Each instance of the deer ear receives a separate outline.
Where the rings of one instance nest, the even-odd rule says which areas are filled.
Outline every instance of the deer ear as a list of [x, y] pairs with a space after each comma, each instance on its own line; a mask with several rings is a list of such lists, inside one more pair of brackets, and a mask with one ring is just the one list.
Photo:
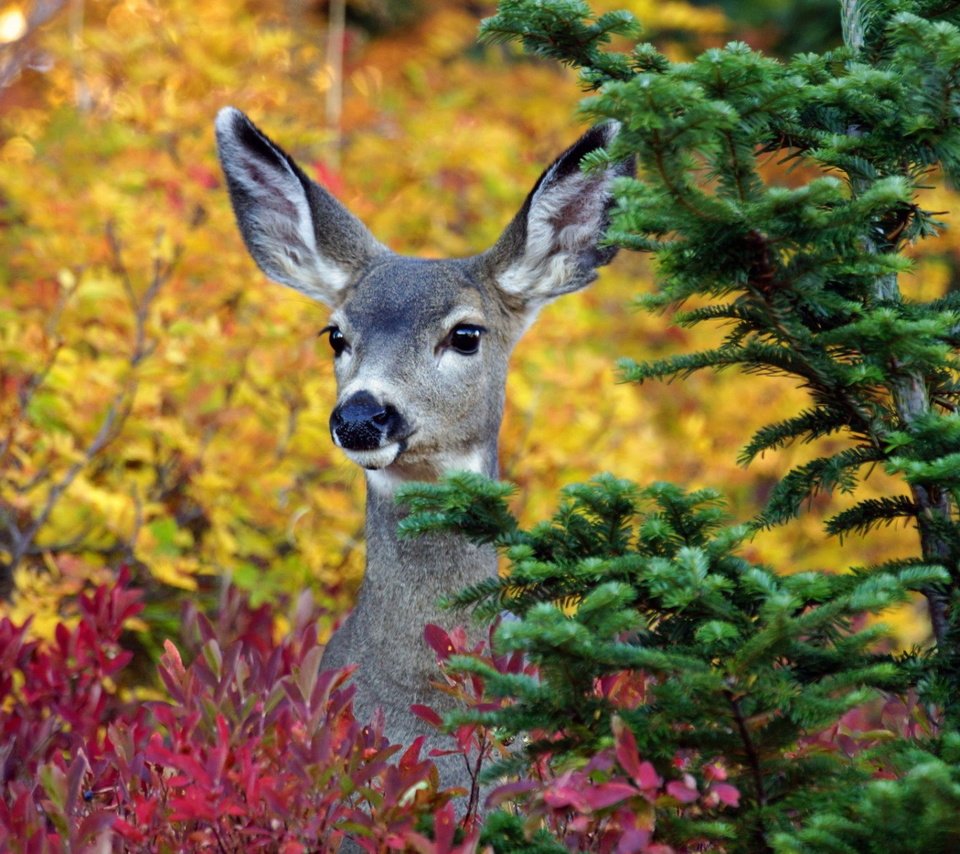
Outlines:
[[289, 155], [259, 131], [242, 112], [228, 106], [219, 112], [216, 121], [218, 151], [239, 228], [250, 253], [263, 272], [270, 278], [331, 306], [339, 304], [347, 287], [372, 258], [387, 251], [362, 224], [331, 195], [308, 178]]
[[609, 211], [612, 205], [611, 182], [617, 177], [634, 174], [634, 165], [631, 160], [619, 162], [602, 171], [583, 172], [580, 167], [584, 156], [611, 143], [620, 125], [612, 122], [594, 127], [556, 160], [541, 176], [518, 213], [485, 258], [493, 272], [496, 282], [504, 295], [535, 311], [555, 297], [583, 288], [596, 277], [596, 268], [611, 262], [617, 248], [598, 246], [609, 222]]

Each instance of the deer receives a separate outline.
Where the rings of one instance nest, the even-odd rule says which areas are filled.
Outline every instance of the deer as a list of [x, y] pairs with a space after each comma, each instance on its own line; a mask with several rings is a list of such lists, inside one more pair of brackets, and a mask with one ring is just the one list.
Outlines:
[[[613, 205], [612, 184], [619, 177], [634, 174], [631, 160], [582, 171], [583, 157], [612, 143], [620, 127], [612, 121], [592, 127], [545, 170], [495, 244], [476, 256], [454, 259], [423, 259], [398, 255], [379, 242], [362, 223], [237, 109], [225, 106], [215, 119], [218, 153], [240, 233], [253, 260], [267, 277], [325, 305], [331, 312], [324, 330], [332, 350], [338, 397], [329, 419], [332, 442], [364, 470], [366, 483], [366, 566], [356, 605], [331, 638], [321, 661], [323, 670], [356, 665], [354, 708], [359, 720], [368, 720], [381, 709], [388, 739], [406, 745], [422, 734], [428, 747], [445, 746], [410, 709], [412, 704], [426, 704], [443, 713], [450, 702], [433, 684], [438, 677], [436, 655], [423, 640], [424, 625], [449, 623], [440, 599], [497, 574], [498, 558], [493, 546], [476, 544], [456, 532], [400, 538], [396, 531], [405, 511], [394, 501], [397, 487], [411, 481], [436, 481], [452, 471], [467, 471], [498, 478], [498, 436], [504, 409], [508, 364], [513, 348], [546, 303], [587, 286], [617, 250], [603, 241]], [[471, 788], [474, 782], [459, 755], [436, 758], [442, 785]]]

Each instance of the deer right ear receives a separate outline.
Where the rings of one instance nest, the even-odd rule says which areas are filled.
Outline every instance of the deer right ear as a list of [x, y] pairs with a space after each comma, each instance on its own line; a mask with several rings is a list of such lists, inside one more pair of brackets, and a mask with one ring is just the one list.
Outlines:
[[616, 247], [601, 244], [614, 200], [611, 190], [613, 180], [634, 174], [634, 162], [630, 160], [613, 163], [603, 170], [581, 171], [582, 160], [588, 153], [612, 143], [619, 129], [619, 124], [611, 122], [593, 128], [558, 158], [542, 175], [516, 216], [493, 248], [484, 256], [502, 293], [509, 299], [520, 304], [528, 316], [558, 296], [583, 288], [596, 277], [596, 269], [610, 261], [616, 253]]
[[347, 287], [372, 258], [388, 251], [370, 232], [331, 195], [307, 177], [290, 156], [258, 130], [242, 112], [227, 106], [219, 112], [216, 121], [218, 151], [237, 221], [248, 250], [262, 271], [270, 278], [331, 306], [339, 305]]

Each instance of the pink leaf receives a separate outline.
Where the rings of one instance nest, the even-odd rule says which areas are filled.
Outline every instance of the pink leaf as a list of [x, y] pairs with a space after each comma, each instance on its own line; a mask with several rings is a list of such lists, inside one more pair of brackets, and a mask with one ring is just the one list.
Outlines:
[[666, 789], [667, 794], [683, 804], [694, 802], [699, 798], [699, 794], [695, 789], [679, 781], [672, 781], [667, 784]]
[[644, 761], [639, 764], [639, 767], [633, 777], [638, 786], [645, 791], [660, 789], [664, 781], [657, 773], [653, 765], [648, 761]]
[[[616, 756], [622, 768], [634, 778], [642, 788], [651, 788], [651, 784], [641, 782], [639, 778], [643, 770], [642, 766], [650, 763], [641, 763], [635, 738], [631, 730], [617, 715], [612, 718], [612, 728], [615, 739], [616, 749]], [[659, 781], [654, 785], [659, 786]]]
[[589, 805], [592, 810], [600, 810], [638, 795], [637, 789], [626, 783], [611, 781], [586, 790], [585, 796]]
[[616, 854], [637, 854], [640, 852], [647, 852], [651, 835], [649, 831], [632, 829], [624, 832], [621, 836], [616, 849]]
[[567, 786], [557, 786], [546, 791], [543, 796], [544, 802], [555, 809], [572, 808], [582, 812], [589, 811], [590, 807], [584, 795], [577, 789]]
[[429, 751], [427, 755], [432, 758], [453, 755], [463, 755], [464, 751], [459, 748], [451, 749], [446, 749], [434, 748]]
[[171, 640], [167, 639], [163, 643], [165, 654], [161, 657], [161, 661], [173, 672], [180, 676], [184, 673], [184, 668], [179, 651], [175, 645]]
[[723, 804], [732, 807], [737, 807], [739, 804], [740, 794], [737, 788], [730, 784], [724, 783], [716, 783], [711, 788], [711, 793], [715, 794]]
[[452, 850], [457, 824], [452, 803], [447, 802], [434, 816], [434, 833], [436, 844], [436, 850], [439, 852]]
[[710, 763], [704, 766], [704, 774], [707, 780], [713, 780], [722, 781], [727, 779], [728, 775], [726, 769], [720, 764], [716, 762], [714, 763]]
[[462, 626], [456, 626], [449, 632], [451, 641], [457, 651], [463, 651], [466, 649], [467, 641], [467, 636], [465, 628]]

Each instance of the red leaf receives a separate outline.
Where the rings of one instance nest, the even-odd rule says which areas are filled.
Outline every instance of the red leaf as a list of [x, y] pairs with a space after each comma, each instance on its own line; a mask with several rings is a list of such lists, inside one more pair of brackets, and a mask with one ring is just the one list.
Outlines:
[[188, 176], [202, 187], [206, 189], [215, 189], [219, 186], [219, 182], [215, 174], [207, 168], [197, 164], [187, 165], [186, 171]]
[[425, 740], [425, 736], [418, 736], [411, 744], [399, 760], [398, 765], [401, 769], [406, 770], [417, 763], [421, 761], [419, 755]]
[[[194, 756], [184, 753], [176, 753], [164, 747], [162, 736], [158, 733], [154, 733], [144, 753], [145, 760], [181, 772], [185, 783], [191, 782], [208, 788], [212, 787], [213, 781], [205, 768]], [[181, 785], [175, 778], [169, 782], [173, 785]]]
[[454, 734], [458, 746], [463, 753], [468, 754], [473, 743], [474, 737], [477, 730], [477, 726], [472, 724], [466, 724], [457, 728]]
[[218, 820], [222, 812], [218, 809], [214, 809], [212, 804], [207, 803], [199, 797], [185, 797], [171, 797], [169, 801], [172, 809], [168, 819], [172, 822], [183, 821], [203, 821], [212, 823]]
[[428, 706], [419, 704], [414, 704], [410, 706], [410, 710], [416, 715], [433, 726], [438, 727], [442, 725], [443, 719], [438, 713]]
[[145, 841], [146, 837], [142, 832], [122, 818], [116, 818], [112, 825], [112, 829], [120, 835], [124, 839], [133, 843], [141, 843]]
[[159, 802], [154, 798], [149, 800], [142, 800], [135, 804], [134, 811], [138, 825], [143, 826], [149, 825], [152, 821], [157, 809]]
[[436, 653], [440, 660], [445, 661], [449, 656], [455, 652], [455, 648], [449, 636], [445, 630], [438, 626], [433, 624], [427, 624], [424, 629], [424, 638], [426, 642]]
[[329, 191], [336, 196], [342, 196], [345, 190], [345, 182], [339, 172], [332, 168], [324, 161], [320, 160], [316, 160], [313, 164], [314, 173], [318, 182]]

